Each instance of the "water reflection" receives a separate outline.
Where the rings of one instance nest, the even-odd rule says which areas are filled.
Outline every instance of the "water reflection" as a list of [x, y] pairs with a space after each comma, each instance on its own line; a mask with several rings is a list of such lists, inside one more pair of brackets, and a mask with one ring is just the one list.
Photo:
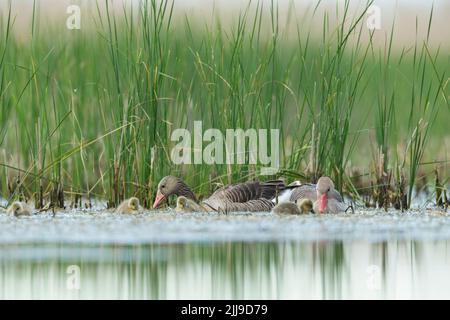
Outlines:
[[[229, 242], [174, 244], [81, 246], [73, 245], [4, 245], [0, 247], [0, 299], [18, 298], [87, 299], [211, 299], [258, 299], [262, 298], [276, 299], [409, 298], [450, 298], [450, 276], [448, 272], [450, 257], [448, 241], [394, 241], [375, 243], [359, 241], [325, 241], [321, 242]], [[79, 290], [73, 290], [71, 283], [74, 274], [67, 272], [70, 265], [80, 266]]]

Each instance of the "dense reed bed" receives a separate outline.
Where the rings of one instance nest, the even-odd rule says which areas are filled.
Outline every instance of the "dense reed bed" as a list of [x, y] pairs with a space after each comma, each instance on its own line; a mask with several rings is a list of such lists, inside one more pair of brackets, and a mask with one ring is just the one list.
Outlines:
[[[443, 49], [429, 47], [427, 38], [401, 50], [393, 49], [394, 33], [388, 34], [383, 48], [370, 41], [374, 32], [367, 29], [365, 21], [368, 2], [355, 14], [350, 14], [348, 1], [323, 16], [323, 25], [319, 33], [295, 15], [288, 19], [289, 27], [281, 30], [277, 4], [265, 8], [260, 2], [250, 5], [230, 22], [223, 23], [217, 18], [213, 24], [173, 14], [175, 2], [150, 0], [137, 7], [124, 5], [121, 10], [114, 10], [102, 2], [93, 18], [86, 19], [81, 30], [68, 30], [63, 23], [46, 23], [40, 19], [39, 2], [34, 3], [32, 24], [24, 31], [14, 32], [14, 18], [9, 10], [0, 14], [0, 48], [0, 194], [10, 201], [17, 198], [34, 199], [38, 208], [47, 205], [89, 205], [89, 199], [102, 198], [114, 207], [125, 197], [136, 195], [147, 208], [153, 200], [157, 183], [167, 173], [182, 176], [200, 194], [208, 194], [219, 184], [259, 178], [259, 164], [212, 164], [174, 165], [170, 158], [172, 146], [171, 133], [176, 127], [192, 130], [194, 121], [201, 120], [204, 128], [216, 128], [223, 132], [229, 128], [275, 128], [280, 130], [280, 141], [269, 141], [279, 146], [281, 167], [277, 176], [315, 181], [322, 173], [332, 176], [338, 188], [356, 199], [368, 199], [365, 204], [405, 209], [410, 206], [414, 186], [428, 176], [427, 184], [439, 187], [430, 192], [429, 198], [444, 205], [448, 173], [448, 155], [444, 147], [449, 138], [448, 121], [450, 114], [448, 75], [450, 71], [449, 53]], [[433, 9], [430, 5], [429, 24], [415, 27], [432, 29]], [[330, 26], [330, 15], [337, 15], [338, 27]], [[31, 41], [23, 41], [19, 35], [25, 32]]]

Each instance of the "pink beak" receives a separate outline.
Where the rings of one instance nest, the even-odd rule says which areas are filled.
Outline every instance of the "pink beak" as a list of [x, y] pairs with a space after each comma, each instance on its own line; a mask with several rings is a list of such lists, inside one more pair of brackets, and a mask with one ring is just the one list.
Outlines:
[[153, 210], [154, 209], [165, 199], [165, 195], [163, 195], [158, 189], [156, 196], [153, 206]]
[[322, 213], [326, 211], [327, 203], [327, 195], [326, 193], [319, 196], [319, 212]]

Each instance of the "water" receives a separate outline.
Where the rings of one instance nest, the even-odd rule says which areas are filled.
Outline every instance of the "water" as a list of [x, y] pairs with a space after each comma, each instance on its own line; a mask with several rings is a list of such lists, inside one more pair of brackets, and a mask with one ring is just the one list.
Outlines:
[[284, 217], [274, 216], [268, 213], [223, 215], [215, 214], [177, 214], [173, 212], [147, 212], [132, 217], [105, 212], [72, 212], [16, 218], [0, 213], [0, 298], [66, 299], [263, 299], [343, 299], [450, 298], [450, 218], [446, 213], [428, 210], [402, 214], [397, 212], [381, 213], [369, 211], [356, 214]]

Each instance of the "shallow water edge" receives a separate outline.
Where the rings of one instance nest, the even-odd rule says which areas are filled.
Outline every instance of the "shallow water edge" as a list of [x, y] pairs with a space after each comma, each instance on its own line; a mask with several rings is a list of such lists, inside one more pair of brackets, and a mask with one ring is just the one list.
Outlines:
[[283, 217], [275, 216], [268, 213], [219, 215], [215, 214], [181, 214], [167, 211], [158, 213], [148, 212], [137, 215], [119, 215], [107, 212], [61, 212], [54, 217], [48, 213], [27, 217], [16, 218], [0, 214], [0, 299], [387, 299], [450, 298], [450, 276], [447, 269], [450, 264], [450, 219], [446, 213], [430, 211], [402, 213], [395, 212], [383, 213], [372, 211], [357, 214]]

